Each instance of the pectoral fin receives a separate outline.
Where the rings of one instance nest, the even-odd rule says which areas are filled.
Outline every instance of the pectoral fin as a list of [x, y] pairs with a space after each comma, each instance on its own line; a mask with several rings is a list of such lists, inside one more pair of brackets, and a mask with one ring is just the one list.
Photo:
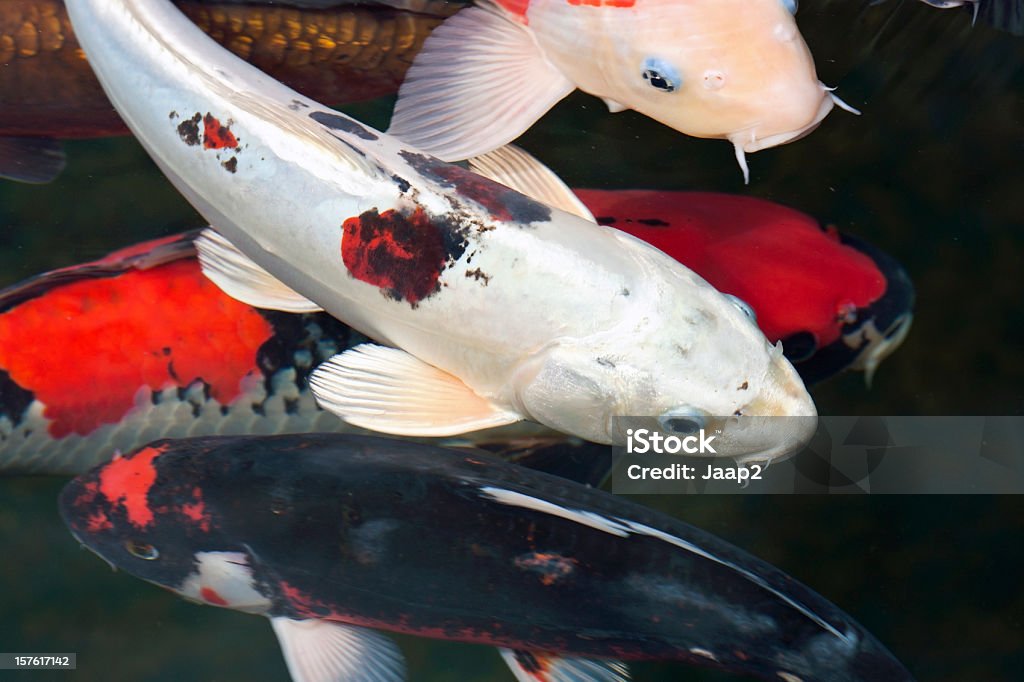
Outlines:
[[66, 163], [66, 156], [59, 141], [46, 138], [18, 137], [0, 138], [0, 177], [29, 184], [45, 184], [53, 181], [64, 170]]
[[418, 359], [402, 350], [371, 344], [362, 344], [335, 356], [317, 368], [310, 377], [310, 385], [319, 404], [354, 425], [386, 433], [410, 436], [448, 436], [513, 423], [523, 418], [517, 413], [502, 409], [475, 393], [458, 378]]
[[206, 228], [195, 241], [202, 272], [223, 291], [233, 298], [254, 307], [296, 313], [320, 312], [323, 308], [291, 289], [246, 256], [215, 230]]
[[446, 161], [465, 159], [485, 153], [515, 139], [555, 104], [575, 89], [575, 85], [546, 59], [528, 28], [514, 21], [497, 8], [468, 7], [448, 19], [431, 34], [410, 68], [400, 89], [389, 133], [418, 148]]
[[333, 621], [311, 619], [307, 620], [295, 620], [283, 617], [272, 617], [271, 623], [280, 645], [293, 682], [402, 682], [405, 678], [405, 666], [402, 654], [390, 639], [374, 631]]
[[516, 650], [502, 648], [498, 650], [515, 677], [520, 682], [629, 682], [630, 676], [627, 666], [619, 660], [604, 659], [600, 660], [560, 656], [547, 653]]
[[509, 144], [488, 153], [469, 159], [469, 169], [548, 205], [567, 211], [591, 221], [596, 222], [591, 212], [576, 196], [570, 188], [551, 170], [530, 154], [518, 147]]

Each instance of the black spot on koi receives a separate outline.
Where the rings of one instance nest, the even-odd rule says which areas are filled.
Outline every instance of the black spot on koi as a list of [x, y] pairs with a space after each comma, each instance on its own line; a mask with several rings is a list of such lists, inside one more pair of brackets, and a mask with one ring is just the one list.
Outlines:
[[472, 278], [477, 281], [483, 281], [484, 286], [488, 286], [490, 279], [491, 281], [491, 276], [483, 272], [479, 267], [475, 269], [466, 271], [465, 276], [468, 278]]
[[428, 155], [403, 150], [400, 155], [414, 170], [443, 187], [455, 189], [462, 197], [470, 199], [482, 206], [497, 220], [517, 223], [524, 226], [536, 222], [546, 222], [551, 220], [551, 208], [522, 194], [482, 176], [455, 165], [446, 163]]
[[379, 139], [378, 135], [372, 132], [353, 120], [341, 115], [324, 112], [313, 112], [308, 115], [312, 119], [331, 129], [338, 130], [354, 135], [362, 139], [373, 141]]
[[192, 118], [184, 121], [177, 126], [177, 131], [182, 140], [189, 146], [197, 146], [201, 143], [199, 125], [202, 119], [201, 113], [196, 113]]

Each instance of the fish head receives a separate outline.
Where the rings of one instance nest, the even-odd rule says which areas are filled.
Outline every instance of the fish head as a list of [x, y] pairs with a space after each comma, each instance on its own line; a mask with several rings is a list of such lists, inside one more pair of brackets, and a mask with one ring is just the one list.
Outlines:
[[251, 560], [245, 548], [230, 541], [220, 529], [219, 521], [205, 502], [201, 471], [194, 464], [188, 446], [176, 447], [173, 441], [158, 441], [126, 455], [119, 456], [70, 481], [60, 494], [59, 505], [61, 516], [76, 539], [115, 568], [165, 588], [193, 601], [255, 612], [269, 608], [269, 601], [256, 589], [252, 574]]
[[[645, 246], [644, 252], [650, 259], [644, 285], [656, 288], [650, 292], [636, 292], [636, 298], [654, 302], [636, 307], [614, 327], [583, 337], [559, 340], [535, 354], [516, 377], [521, 408], [538, 421], [553, 428], [599, 442], [622, 444], [627, 439], [616, 417], [656, 418], [663, 431], [690, 436], [702, 429], [717, 436], [715, 454], [746, 460], [769, 460], [793, 453], [809, 440], [816, 428], [816, 409], [798, 373], [783, 355], [781, 345], [769, 343], [756, 325], [748, 305], [732, 297], [725, 296], [665, 254]], [[620, 233], [620, 240], [635, 241], [633, 237]]]
[[656, 0], [634, 16], [621, 18], [625, 24], [618, 35], [631, 37], [611, 50], [604, 82], [584, 83], [581, 87], [648, 116], [686, 134], [704, 138], [729, 139], [740, 154], [783, 144], [808, 134], [827, 116], [836, 101], [829, 90], [818, 80], [812, 56], [794, 20], [795, 0], [720, 0], [710, 3], [681, 3], [668, 0]]

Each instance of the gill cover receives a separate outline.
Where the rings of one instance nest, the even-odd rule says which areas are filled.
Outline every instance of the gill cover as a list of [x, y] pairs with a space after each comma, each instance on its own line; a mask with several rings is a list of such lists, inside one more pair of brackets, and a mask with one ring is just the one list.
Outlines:
[[[611, 426], [608, 415], [616, 413], [614, 397], [600, 386], [609, 382], [598, 382], [594, 376], [588, 376], [578, 369], [580, 354], [564, 346], [555, 346], [533, 357], [522, 365], [515, 378], [514, 385], [518, 387], [517, 396], [526, 414], [546, 425], [560, 431], [577, 434], [594, 441], [607, 442], [611, 440]], [[594, 368], [602, 369], [598, 359], [593, 359]]]

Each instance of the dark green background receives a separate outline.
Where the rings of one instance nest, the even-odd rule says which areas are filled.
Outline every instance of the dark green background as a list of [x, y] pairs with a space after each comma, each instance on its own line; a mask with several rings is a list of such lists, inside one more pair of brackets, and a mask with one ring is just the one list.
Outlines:
[[[873, 9], [856, 0], [803, 2], [800, 25], [816, 57], [820, 77], [865, 114], [859, 118], [837, 111], [811, 137], [751, 156], [752, 184], [744, 188], [727, 142], [687, 139], [633, 113], [609, 115], [598, 100], [578, 94], [560, 105], [521, 140], [575, 187], [709, 189], [756, 195], [795, 206], [878, 245], [904, 262], [918, 289], [917, 317], [904, 347], [883, 364], [870, 391], [857, 374], [841, 377], [813, 390], [819, 409], [824, 414], [1019, 414], [1024, 412], [1024, 262], [1024, 40], [980, 26], [971, 30], [968, 12], [934, 10], [918, 2], [893, 0]], [[1024, 670], [1024, 600], [1022, 596], [1024, 501], [1019, 497], [662, 497], [640, 499], [704, 528], [770, 561], [825, 595], [868, 627], [922, 680], [1016, 680]], [[59, 479], [0, 479], [0, 651], [79, 653], [77, 673], [0, 673], [0, 679], [179, 680], [283, 680], [287, 672], [265, 621], [215, 608], [194, 606], [123, 574], [113, 574], [99, 559], [77, 548], [54, 511]], [[0, 183], [0, 283], [11, 283], [43, 270], [80, 262], [139, 240], [198, 225], [198, 218], [131, 139], [69, 143], [69, 171], [46, 188]], [[512, 680], [495, 654], [481, 647], [402, 638], [413, 680]], [[725, 680], [734, 678], [674, 665], [634, 665], [636, 680]], [[388, 102], [350, 108], [367, 122], [384, 124]], [[46, 353], [60, 353], [43, 339], [25, 338]]]

